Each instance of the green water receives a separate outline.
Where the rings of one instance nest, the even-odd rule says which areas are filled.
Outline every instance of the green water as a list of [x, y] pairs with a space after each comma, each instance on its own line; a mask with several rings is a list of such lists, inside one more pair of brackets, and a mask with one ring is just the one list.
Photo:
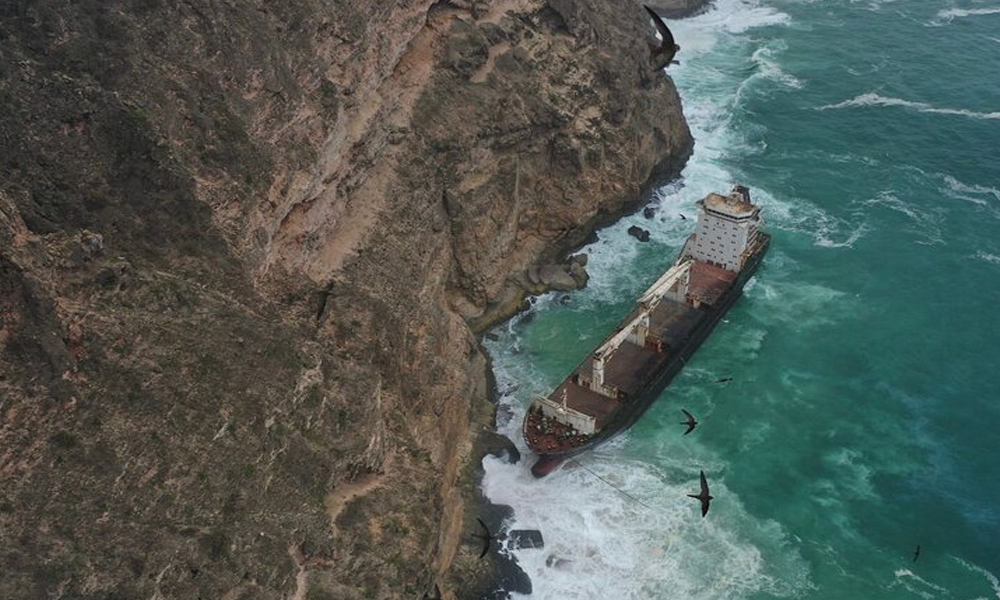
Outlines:
[[[663, 396], [629, 433], [583, 458], [586, 466], [638, 500], [630, 499], [573, 465], [542, 481], [531, 480], [526, 463], [510, 466], [488, 460], [484, 488], [491, 499], [513, 505], [517, 527], [540, 527], [547, 549], [514, 553], [534, 583], [534, 598], [1000, 598], [1000, 349], [1000, 2], [746, 2], [719, 0], [713, 12], [673, 24], [683, 64], [672, 69], [698, 144], [682, 180], [658, 192], [654, 220], [635, 215], [604, 231], [590, 252], [592, 285], [581, 293], [540, 298], [529, 320], [511, 322], [490, 345], [509, 418], [500, 428], [515, 438], [523, 408], [535, 393], [546, 393], [615, 326], [644, 288], [670, 265], [693, 224], [694, 202], [710, 191], [725, 192], [737, 181], [750, 186], [774, 236], [771, 252], [743, 297]], [[706, 470], [716, 499], [705, 521], [685, 494], [696, 491], [698, 470]], [[682, 438], [680, 406], [692, 411], [703, 423], [694, 434]], [[643, 246], [624, 233], [631, 223], [651, 229], [653, 241]], [[545, 565], [550, 554], [571, 560], [559, 569]], [[923, 556], [911, 562], [917, 543]]]

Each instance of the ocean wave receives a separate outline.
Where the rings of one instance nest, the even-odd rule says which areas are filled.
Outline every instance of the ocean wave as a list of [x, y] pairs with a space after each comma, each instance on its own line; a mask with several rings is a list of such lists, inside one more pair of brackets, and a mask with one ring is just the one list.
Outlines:
[[1000, 118], [1000, 111], [994, 112], [980, 112], [963, 109], [940, 108], [926, 103], [882, 96], [874, 92], [869, 92], [841, 102], [818, 107], [817, 110], [825, 110], [858, 107], [901, 107], [910, 108], [923, 113], [941, 114], [967, 117], [977, 119], [995, 120]]
[[853, 248], [854, 244], [866, 234], [870, 230], [866, 224], [862, 223], [855, 227], [852, 231], [850, 231], [846, 238], [838, 240], [831, 237], [831, 234], [836, 230], [831, 230], [824, 227], [817, 231], [815, 241], [815, 246], [830, 248]]
[[949, 23], [956, 18], [960, 18], [1000, 14], [1000, 7], [984, 7], [982, 8], [972, 8], [968, 9], [956, 8], [943, 9], [938, 12], [933, 20], [928, 24], [934, 26], [939, 26]]
[[1000, 191], [995, 188], [977, 184], [967, 184], [962, 182], [950, 175], [944, 175], [945, 188], [941, 191], [950, 197], [967, 201], [980, 205], [985, 206], [990, 204], [992, 200], [1000, 201]]
[[1000, 265], [1000, 255], [989, 253], [982, 251], [977, 251], [973, 258], [984, 261], [990, 263]]
[[[692, 519], [694, 509], [684, 494], [697, 484], [696, 475], [675, 473], [647, 462], [631, 461], [615, 455], [613, 468], [592, 455], [583, 469], [572, 463], [544, 480], [534, 480], [525, 464], [509, 465], [489, 456], [483, 461], [487, 475], [483, 490], [492, 501], [511, 505], [515, 509], [513, 527], [541, 528], [546, 542], [544, 550], [520, 550], [513, 552], [533, 583], [533, 599], [589, 599], [607, 596], [608, 581], [615, 581], [615, 599], [636, 600], [663, 595], [690, 598], [738, 598], [763, 593], [780, 596], [792, 596], [809, 587], [807, 567], [795, 551], [788, 551], [785, 532], [777, 525], [766, 521], [756, 526], [728, 489], [723, 478], [713, 478], [713, 493], [728, 500], [713, 510], [715, 520]], [[566, 498], [572, 498], [573, 510], [566, 510]], [[768, 560], [758, 543], [768, 548]]]
[[957, 562], [970, 571], [983, 575], [986, 580], [991, 587], [997, 600], [1000, 600], [1000, 579], [995, 575], [989, 571], [983, 568], [957, 557], [951, 557]]
[[699, 27], [706, 27], [716, 30], [723, 30], [732, 34], [741, 34], [752, 29], [776, 25], [788, 25], [791, 21], [790, 16], [772, 7], [766, 6], [757, 1], [739, 0], [721, 0], [714, 3], [713, 9], [686, 20]]
[[890, 588], [901, 586], [907, 590], [927, 600], [929, 600], [944, 595], [949, 597], [948, 590], [925, 579], [908, 569], [896, 569], [893, 574], [895, 579], [893, 583], [889, 585]]
[[778, 63], [775, 57], [777, 51], [784, 50], [788, 45], [781, 43], [779, 44], [762, 46], [753, 52], [750, 59], [757, 67], [759, 76], [767, 80], [774, 81], [792, 89], [801, 89], [804, 85], [803, 81], [785, 72]]
[[944, 244], [944, 238], [941, 224], [943, 217], [938, 208], [923, 208], [905, 201], [891, 191], [882, 191], [873, 198], [863, 201], [862, 205], [867, 207], [872, 206], [881, 206], [905, 216], [914, 223], [914, 230], [925, 237], [924, 244]]

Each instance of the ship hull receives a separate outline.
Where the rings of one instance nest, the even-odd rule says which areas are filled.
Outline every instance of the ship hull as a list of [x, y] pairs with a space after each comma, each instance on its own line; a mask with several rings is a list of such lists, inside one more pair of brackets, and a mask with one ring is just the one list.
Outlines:
[[672, 358], [648, 382], [641, 393], [620, 410], [610, 422], [597, 434], [581, 445], [560, 452], [539, 452], [532, 448], [538, 457], [531, 469], [534, 476], [540, 478], [552, 473], [563, 463], [609, 440], [628, 429], [644, 414], [712, 332], [717, 324], [741, 296], [745, 284], [756, 272], [770, 245], [770, 237], [763, 233], [764, 241], [760, 249], [743, 268], [732, 284], [720, 297], [715, 305], [705, 311], [704, 315], [692, 329], [686, 342], [679, 347]]

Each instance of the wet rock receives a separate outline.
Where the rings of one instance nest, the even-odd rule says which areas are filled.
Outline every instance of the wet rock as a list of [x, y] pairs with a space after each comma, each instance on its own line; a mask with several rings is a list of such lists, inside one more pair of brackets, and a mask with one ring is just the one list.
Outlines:
[[628, 228], [628, 234], [642, 242], [648, 242], [650, 238], [649, 231], [634, 225]]
[[643, 209], [642, 213], [643, 217], [647, 219], [652, 219], [655, 215], [657, 209], [653, 206], [648, 206]]
[[541, 532], [537, 530], [511, 530], [508, 535], [509, 543], [510, 547], [514, 549], [540, 549], [544, 547], [544, 540]]
[[491, 332], [488, 332], [484, 334], [484, 336], [487, 340], [493, 341], [497, 341], [499, 340], [499, 336], [495, 333]]
[[483, 441], [484, 453], [500, 459], [510, 464], [516, 464], [520, 459], [520, 454], [513, 442], [505, 436], [494, 432], [485, 432]]
[[572, 291], [585, 287], [589, 279], [586, 267], [588, 257], [584, 254], [578, 254], [568, 258], [565, 262], [541, 265], [534, 265], [526, 269], [521, 280], [521, 285], [529, 294], [538, 295], [552, 291]]
[[649, 0], [649, 5], [661, 16], [668, 19], [679, 19], [697, 15], [705, 11], [711, 4], [711, 0]]

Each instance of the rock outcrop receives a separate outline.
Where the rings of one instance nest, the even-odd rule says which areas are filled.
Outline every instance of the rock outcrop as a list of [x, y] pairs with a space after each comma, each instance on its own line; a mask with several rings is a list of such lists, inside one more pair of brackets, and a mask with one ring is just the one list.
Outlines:
[[413, 598], [438, 583], [448, 598], [483, 583], [469, 531], [477, 465], [473, 444], [491, 421], [486, 360], [473, 333], [517, 310], [526, 291], [519, 279], [535, 265], [554, 265], [598, 226], [631, 209], [649, 178], [677, 173], [692, 145], [671, 80], [648, 71], [648, 22], [638, 5], [579, 0], [264, 2], [130, 0], [16, 1], [0, 5], [0, 381], [0, 597], [245, 598]]
[[648, 242], [650, 239], [650, 232], [640, 227], [633, 225], [628, 228], [627, 233], [641, 242]]
[[644, 3], [648, 5], [652, 8], [661, 16], [668, 19], [679, 19], [696, 15], [707, 9], [711, 3], [711, 0], [644, 0]]

